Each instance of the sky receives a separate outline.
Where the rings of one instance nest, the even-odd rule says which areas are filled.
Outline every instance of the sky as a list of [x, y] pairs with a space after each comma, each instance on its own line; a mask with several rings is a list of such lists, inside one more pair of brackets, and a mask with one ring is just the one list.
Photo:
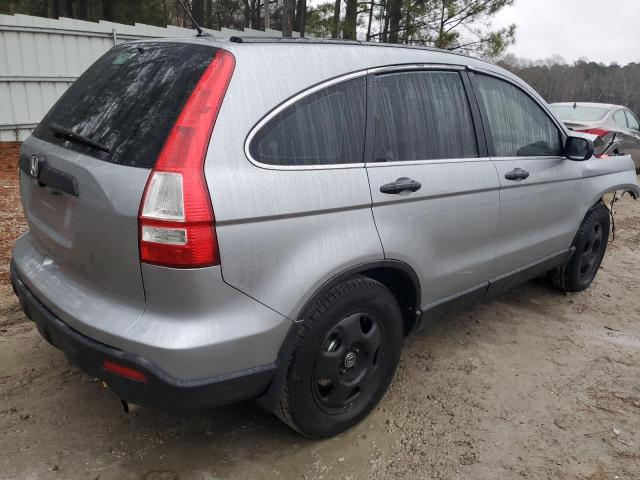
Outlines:
[[632, 62], [640, 62], [640, 0], [515, 0], [514, 5], [503, 10], [496, 15], [493, 21], [493, 27], [500, 27], [515, 23], [517, 27], [515, 45], [508, 49], [509, 53], [534, 60], [548, 58], [555, 54], [561, 55], [565, 60], [571, 62], [585, 56], [590, 60], [607, 64], [615, 61], [622, 66]]

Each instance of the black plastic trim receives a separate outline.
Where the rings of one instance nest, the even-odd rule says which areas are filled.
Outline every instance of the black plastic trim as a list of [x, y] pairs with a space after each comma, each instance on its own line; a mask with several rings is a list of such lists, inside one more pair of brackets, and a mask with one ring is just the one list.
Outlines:
[[483, 117], [475, 91], [472, 85], [468, 71], [460, 72], [472, 115], [472, 119], [475, 129], [479, 156], [482, 158], [489, 156], [489, 140], [486, 134], [485, 121]]
[[30, 169], [30, 165], [31, 157], [21, 155], [19, 162], [19, 169], [27, 176], [37, 181], [41, 187], [48, 187], [55, 191], [63, 192], [76, 197], [79, 195], [78, 186], [75, 178], [71, 175], [48, 165], [45, 158], [40, 158], [39, 163], [38, 176], [34, 178], [31, 174]]
[[[60, 320], [37, 299], [19, 277], [17, 270], [12, 262], [11, 269], [11, 282], [24, 312], [36, 325], [40, 333], [49, 343], [63, 351], [66, 357], [74, 364], [89, 374], [102, 380], [121, 398], [134, 404], [149, 405], [174, 410], [189, 410], [209, 408], [257, 397], [267, 390], [275, 374], [275, 363], [206, 379], [190, 380], [176, 379], [159, 368], [146, 358], [105, 345], [79, 333]], [[143, 373], [149, 381], [145, 383], [128, 379], [102, 369], [103, 360], [110, 360]]]
[[473, 306], [483, 300], [486, 296], [489, 286], [489, 281], [483, 284], [455, 294], [435, 302], [423, 307], [420, 322], [416, 327], [417, 331], [427, 324], [436, 322], [448, 316], [465, 310]]
[[486, 298], [492, 298], [528, 281], [541, 276], [553, 269], [562, 265], [569, 260], [576, 247], [572, 248], [550, 255], [542, 259], [524, 266], [514, 271], [494, 279], [490, 281], [490, 283]]
[[417, 273], [409, 265], [404, 262], [397, 260], [385, 259], [387, 260], [377, 260], [366, 262], [350, 267], [326, 281], [305, 303], [298, 314], [295, 321], [300, 321], [302, 316], [325, 292], [342, 281], [353, 276], [369, 270], [385, 268], [397, 269], [408, 275], [414, 286], [416, 297], [414, 309], [418, 310], [420, 305], [421, 297], [421, 291], [420, 282]]

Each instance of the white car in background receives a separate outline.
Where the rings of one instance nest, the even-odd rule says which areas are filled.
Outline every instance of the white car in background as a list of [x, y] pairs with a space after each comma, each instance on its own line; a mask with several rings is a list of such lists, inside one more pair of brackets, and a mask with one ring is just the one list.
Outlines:
[[600, 156], [607, 155], [628, 154], [632, 156], [636, 167], [636, 171], [640, 173], [640, 123], [636, 115], [627, 108], [619, 105], [579, 102], [575, 103], [554, 103], [549, 105], [557, 117], [561, 119], [570, 130], [596, 135], [594, 142], [596, 149], [596, 154]]

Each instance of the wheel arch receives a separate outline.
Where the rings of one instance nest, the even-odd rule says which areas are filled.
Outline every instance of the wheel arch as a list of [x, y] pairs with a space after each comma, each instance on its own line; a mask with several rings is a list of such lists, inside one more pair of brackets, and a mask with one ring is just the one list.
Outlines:
[[321, 285], [304, 304], [298, 313], [295, 319], [301, 319], [307, 309], [316, 302], [324, 293], [337, 284], [356, 275], [366, 276], [379, 282], [389, 289], [399, 302], [403, 317], [405, 334], [409, 333], [416, 324], [416, 319], [420, 316], [421, 288], [418, 276], [414, 269], [406, 263], [399, 260], [386, 259], [366, 262], [348, 268], [330, 278]]
[[421, 288], [418, 276], [414, 269], [406, 263], [399, 260], [386, 259], [365, 262], [346, 269], [327, 280], [315, 291], [299, 310], [280, 348], [276, 361], [277, 371], [271, 384], [265, 393], [255, 400], [263, 408], [270, 412], [277, 405], [279, 394], [286, 376], [287, 367], [294, 343], [305, 312], [331, 288], [344, 280], [357, 275], [367, 276], [385, 285], [397, 299], [403, 315], [403, 326], [405, 335], [412, 331], [419, 323], [420, 316]]
[[603, 201], [604, 196], [610, 193], [623, 192], [628, 193], [636, 200], [640, 199], [640, 186], [628, 183], [610, 186], [603, 190], [599, 191], [599, 193], [593, 197], [590, 208], [598, 203], [598, 202]]

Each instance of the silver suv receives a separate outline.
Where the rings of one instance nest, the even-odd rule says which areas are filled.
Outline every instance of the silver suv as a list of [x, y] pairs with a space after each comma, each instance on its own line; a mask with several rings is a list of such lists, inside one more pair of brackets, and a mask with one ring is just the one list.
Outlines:
[[571, 136], [534, 91], [507, 71], [483, 61], [436, 50], [351, 43], [232, 38], [223, 42], [205, 38], [131, 43], [114, 47], [85, 72], [53, 107], [22, 147], [20, 160], [22, 200], [30, 230], [14, 244], [12, 281], [25, 313], [36, 323], [41, 334], [79, 367], [104, 381], [125, 401], [174, 408], [200, 408], [253, 398], [303, 435], [318, 438], [332, 436], [358, 423], [380, 400], [394, 375], [404, 336], [426, 323], [544, 273], [563, 291], [581, 291], [591, 284], [604, 254], [609, 232], [609, 213], [601, 199], [606, 192], [624, 190], [640, 196], [632, 160], [627, 156], [593, 160], [593, 146], [587, 138]]

